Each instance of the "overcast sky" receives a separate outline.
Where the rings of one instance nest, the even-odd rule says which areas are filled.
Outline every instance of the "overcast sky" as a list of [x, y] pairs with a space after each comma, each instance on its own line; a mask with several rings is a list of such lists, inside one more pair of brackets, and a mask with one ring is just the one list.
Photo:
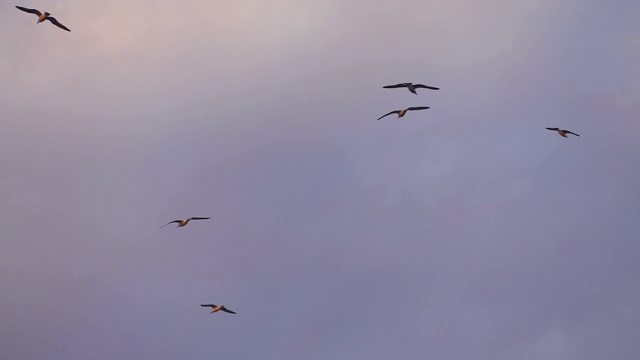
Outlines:
[[[636, 360], [640, 354], [640, 2], [575, 0], [481, 1], [382, 0], [86, 1], [25, 1], [0, 5], [0, 359], [199, 359], [348, 360], [357, 359]], [[47, 11], [72, 30], [68, 33], [15, 8], [14, 4]], [[385, 85], [408, 81], [441, 87], [441, 91], [381, 88]], [[375, 120], [386, 112], [411, 106], [432, 106], [427, 110]], [[179, 229], [164, 223], [189, 216], [211, 216]], [[224, 304], [238, 314], [210, 313], [201, 303]], [[581, 135], [564, 139], [545, 127], [568, 129]]]

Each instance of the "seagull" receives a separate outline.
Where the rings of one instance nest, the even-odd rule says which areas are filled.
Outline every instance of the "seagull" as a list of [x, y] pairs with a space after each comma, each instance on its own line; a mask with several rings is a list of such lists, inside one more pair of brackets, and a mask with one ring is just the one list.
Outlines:
[[187, 225], [191, 220], [202, 220], [211, 219], [208, 217], [190, 217], [189, 219], [183, 220], [180, 219], [172, 221], [166, 224], [161, 227], [162, 228], [170, 224], [174, 223], [178, 223], [177, 227], [183, 227]]
[[570, 131], [557, 128], [546, 128], [547, 130], [556, 131], [563, 137], [567, 138], [569, 137], [565, 134], [572, 134], [576, 136], [581, 136], [577, 134]]
[[223, 305], [207, 304], [203, 304], [200, 306], [205, 307], [211, 307], [212, 309], [210, 314], [212, 314], [221, 310], [228, 313], [232, 314], [236, 314], [235, 312], [228, 309]]
[[48, 20], [53, 24], [60, 28], [70, 32], [70, 30], [62, 24], [58, 22], [55, 18], [50, 16], [50, 13], [46, 12], [44, 14], [39, 11], [35, 9], [31, 9], [22, 7], [20, 6], [15, 6], [20, 10], [30, 13], [35, 14], [39, 17], [38, 18], [37, 24], [38, 24], [46, 20]]
[[404, 83], [399, 83], [401, 84], [383, 86], [383, 88], [399, 88], [406, 87], [412, 93], [417, 95], [416, 89], [418, 88], [422, 88], [434, 90], [439, 90], [439, 88], [430, 86], [427, 86], [422, 84]]
[[389, 115], [394, 114], [398, 114], [398, 118], [399, 118], [403, 117], [406, 113], [407, 111], [420, 110], [428, 109], [431, 107], [427, 107], [421, 106], [423, 107], [410, 107], [406, 109], [392, 111], [384, 115], [377, 119], [378, 120], [379, 120]]

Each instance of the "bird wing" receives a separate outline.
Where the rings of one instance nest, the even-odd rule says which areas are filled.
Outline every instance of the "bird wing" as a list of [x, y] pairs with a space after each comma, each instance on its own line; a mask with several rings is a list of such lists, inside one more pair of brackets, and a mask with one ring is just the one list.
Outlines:
[[558, 131], [560, 129], [556, 128], [545, 128], [548, 130], [554, 131]]
[[223, 306], [221, 309], [222, 311], [233, 314], [237, 314], [235, 312], [230, 310]]
[[427, 107], [421, 106], [423, 107], [410, 107], [406, 110], [410, 111], [415, 110], [421, 110], [428, 109], [431, 107]]
[[169, 222], [161, 227], [162, 228], [170, 224], [175, 223], [179, 223], [183, 221], [181, 220], [175, 220], [170, 222]]
[[53, 17], [48, 17], [44, 20], [48, 20], [55, 25], [60, 28], [70, 32], [70, 30], [59, 22]]
[[383, 86], [383, 88], [397, 88], [408, 87], [406, 86], [408, 85], [400, 83], [402, 84], [391, 85]]
[[396, 111], [392, 111], [384, 115], [377, 119], [378, 120], [379, 120], [387, 116], [396, 113], [394, 114], [399, 114], [400, 112], [400, 110], [394, 110]]
[[190, 220], [203, 220], [210, 219], [209, 217], [191, 217]]
[[565, 133], [570, 134], [572, 134], [576, 136], [581, 136], [577, 134], [567, 130], [565, 130]]
[[201, 304], [202, 307], [212, 307], [212, 308], [217, 306], [218, 305], [210, 304]]
[[31, 9], [19, 6], [16, 6], [16, 8], [25, 12], [26, 12], [38, 15], [39, 16], [43, 15], [42, 14], [41, 12], [35, 9]]
[[423, 84], [413, 84], [413, 87], [416, 88], [422, 88], [434, 90], [440, 90], [440, 88], [429, 86], [427, 86]]

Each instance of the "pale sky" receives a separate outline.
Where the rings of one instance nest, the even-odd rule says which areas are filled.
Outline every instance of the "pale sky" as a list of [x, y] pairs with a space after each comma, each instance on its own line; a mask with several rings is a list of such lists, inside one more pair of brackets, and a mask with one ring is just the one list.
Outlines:
[[[397, 359], [508, 360], [637, 360], [640, 355], [640, 165], [640, 1], [361, 0], [111, 1], [50, 0], [3, 4], [0, 8], [0, 164], [0, 359], [163, 359], [384, 360]], [[67, 32], [16, 9], [15, 5], [46, 10], [72, 31]], [[441, 87], [440, 91], [381, 88], [385, 85], [408, 81]], [[411, 106], [432, 106], [427, 110], [375, 120], [386, 112]], [[212, 217], [178, 229], [164, 223], [189, 216]], [[224, 304], [238, 314], [210, 313], [203, 303]], [[565, 139], [545, 127], [560, 127], [582, 135]]]

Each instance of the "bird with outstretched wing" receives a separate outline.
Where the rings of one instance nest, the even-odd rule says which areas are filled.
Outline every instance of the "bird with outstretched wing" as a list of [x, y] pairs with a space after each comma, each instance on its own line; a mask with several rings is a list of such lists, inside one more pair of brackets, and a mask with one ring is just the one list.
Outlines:
[[226, 312], [231, 314], [235, 314], [237, 313], [228, 309], [223, 305], [207, 304], [203, 304], [200, 306], [205, 307], [211, 307], [212, 309], [210, 314], [220, 311]]
[[170, 224], [174, 223], [178, 223], [177, 227], [183, 227], [187, 225], [191, 220], [204, 220], [211, 219], [208, 217], [190, 217], [190, 218], [182, 220], [183, 219], [174, 220], [169, 222], [161, 227], [162, 228]]
[[384, 115], [377, 119], [378, 120], [379, 120], [389, 115], [394, 114], [398, 114], [398, 118], [405, 116], [405, 114], [409, 111], [411, 111], [429, 109], [430, 107], [425, 106], [422, 106], [418, 107], [410, 107], [406, 109], [400, 110], [395, 110], [388, 113]]
[[34, 9], [31, 9], [19, 6], [15, 6], [20, 10], [29, 13], [34, 14], [38, 16], [38, 20], [37, 24], [38, 24], [48, 19], [51, 23], [60, 28], [70, 32], [70, 29], [69, 29], [58, 21], [58, 20], [53, 17], [52, 18], [48, 12], [43, 13], [38, 10]]

